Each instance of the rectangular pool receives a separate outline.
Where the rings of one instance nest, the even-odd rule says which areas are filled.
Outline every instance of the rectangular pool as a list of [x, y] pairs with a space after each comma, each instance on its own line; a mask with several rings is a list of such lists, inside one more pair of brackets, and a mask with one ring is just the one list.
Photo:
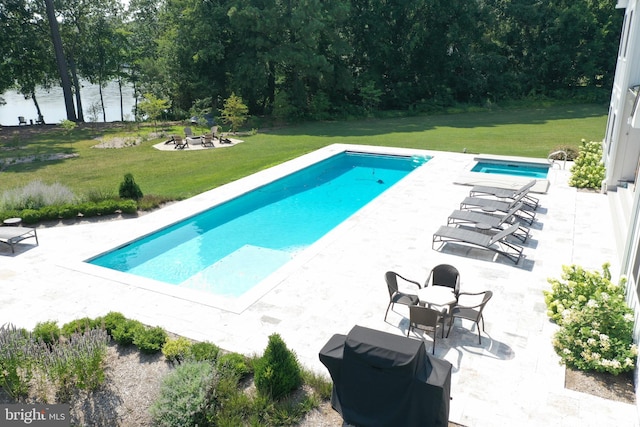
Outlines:
[[531, 163], [498, 161], [490, 160], [492, 161], [478, 161], [475, 166], [470, 171], [489, 174], [496, 174], [507, 175], [539, 179], [546, 179], [548, 174], [549, 167], [547, 165], [543, 165]]
[[429, 156], [404, 156], [343, 152], [279, 179], [187, 219], [87, 261], [92, 264], [186, 288], [196, 289], [227, 297], [238, 297], [264, 279], [408, 174], [429, 160]]

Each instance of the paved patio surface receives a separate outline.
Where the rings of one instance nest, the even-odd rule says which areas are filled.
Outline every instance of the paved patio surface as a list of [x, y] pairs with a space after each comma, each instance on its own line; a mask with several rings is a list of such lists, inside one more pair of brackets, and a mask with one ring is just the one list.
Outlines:
[[[638, 426], [637, 407], [564, 389], [564, 367], [559, 364], [550, 342], [556, 327], [546, 316], [542, 290], [549, 288], [547, 277], [560, 277], [562, 265], [575, 263], [598, 271], [604, 262], [611, 262], [614, 274], [619, 270], [607, 196], [568, 188], [569, 171], [556, 167], [549, 172], [549, 193], [540, 195], [541, 207], [524, 252], [527, 257], [517, 266], [503, 257], [449, 245], [437, 252], [431, 248], [432, 235], [468, 193], [470, 187], [453, 183], [473, 164], [473, 155], [426, 151], [434, 158], [377, 198], [260, 285], [258, 290], [240, 302], [227, 301], [173, 289], [168, 285], [154, 287], [154, 283], [85, 266], [85, 259], [199, 211], [231, 195], [340, 149], [342, 145], [332, 147], [135, 219], [38, 229], [39, 247], [27, 240], [17, 246], [15, 256], [7, 246], [0, 247], [0, 324], [9, 322], [30, 329], [39, 321], [56, 320], [61, 324], [83, 316], [96, 317], [115, 310], [143, 322], [193, 339], [212, 341], [227, 350], [256, 355], [264, 351], [270, 334], [278, 332], [306, 367], [328, 375], [317, 354], [333, 333], [346, 334], [356, 324], [401, 335], [406, 334], [408, 309], [399, 305], [382, 321], [389, 300], [383, 274], [389, 269], [422, 282], [436, 263], [454, 264], [460, 271], [462, 291], [492, 290], [495, 294], [485, 310], [486, 330], [480, 346], [470, 323], [456, 323], [448, 339], [438, 339], [435, 355], [453, 363], [450, 421], [469, 426]], [[412, 153], [416, 151], [393, 149], [389, 152]]]

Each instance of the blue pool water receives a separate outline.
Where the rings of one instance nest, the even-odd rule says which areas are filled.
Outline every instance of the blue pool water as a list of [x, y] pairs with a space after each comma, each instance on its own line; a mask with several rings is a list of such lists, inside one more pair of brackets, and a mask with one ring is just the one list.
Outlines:
[[539, 165], [523, 163], [492, 162], [480, 161], [471, 170], [472, 172], [476, 172], [492, 174], [497, 174], [517, 176], [539, 179], [547, 179], [548, 167], [543, 165]]
[[315, 164], [192, 217], [88, 261], [92, 264], [184, 287], [203, 290], [219, 295], [235, 297], [243, 294], [354, 213], [429, 159], [424, 157], [387, 156], [345, 152]]

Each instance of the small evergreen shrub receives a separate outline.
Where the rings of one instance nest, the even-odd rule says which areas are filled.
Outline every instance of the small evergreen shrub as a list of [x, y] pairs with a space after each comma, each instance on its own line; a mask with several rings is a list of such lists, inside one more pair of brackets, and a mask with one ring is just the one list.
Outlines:
[[150, 412], [155, 426], [164, 427], [191, 427], [213, 425], [213, 396], [216, 386], [216, 376], [214, 368], [210, 363], [202, 362], [187, 362], [180, 365], [171, 373], [164, 378], [158, 399], [150, 406]]
[[255, 372], [254, 380], [257, 389], [262, 395], [271, 397], [276, 400], [288, 395], [302, 384], [302, 379], [301, 370], [295, 354], [288, 349], [281, 337], [277, 334], [272, 334], [269, 338], [268, 344], [263, 356], [257, 360], [254, 366]]
[[168, 338], [166, 331], [158, 325], [157, 327], [147, 328], [144, 327], [136, 329], [134, 333], [133, 344], [137, 346], [142, 353], [153, 354], [160, 351]]
[[209, 342], [200, 342], [194, 343], [191, 347], [191, 358], [196, 361], [207, 361], [214, 362], [217, 360], [220, 350], [220, 348], [214, 344]]
[[138, 329], [144, 328], [141, 322], [136, 320], [126, 319], [123, 321], [118, 323], [112, 331], [111, 335], [116, 342], [121, 345], [129, 345], [133, 343], [135, 334]]
[[112, 311], [108, 313], [102, 319], [103, 324], [105, 329], [107, 333], [113, 336], [112, 331], [119, 325], [127, 320], [125, 316], [121, 313]]
[[99, 202], [96, 206], [98, 216], [99, 215], [106, 215], [116, 213], [119, 209], [119, 205], [118, 201], [114, 200], [106, 200], [101, 202]]
[[191, 354], [192, 344], [189, 340], [183, 337], [180, 337], [176, 339], [168, 339], [162, 347], [162, 352], [166, 359], [171, 362], [175, 362], [180, 363], [186, 359]]
[[130, 200], [126, 199], [119, 202], [119, 209], [122, 213], [133, 214], [137, 212], [138, 210], [138, 205], [135, 200]]
[[602, 146], [600, 142], [595, 141], [587, 142], [583, 139], [579, 151], [579, 153], [571, 169], [571, 176], [569, 180], [569, 185], [578, 188], [587, 188], [600, 189], [603, 180], [605, 176], [605, 169], [602, 157]]
[[30, 209], [24, 209], [26, 210], [22, 210], [18, 216], [22, 218], [24, 224], [32, 224], [36, 223], [42, 219], [38, 210]]
[[124, 175], [124, 179], [121, 183], [119, 187], [119, 196], [124, 199], [129, 199], [138, 200], [142, 198], [143, 194], [139, 186], [135, 181], [133, 176], [130, 172]]
[[100, 324], [94, 320], [88, 317], [83, 317], [85, 318], [76, 319], [69, 322], [63, 325], [61, 329], [61, 334], [66, 337], [69, 337], [74, 334], [82, 334], [92, 329], [96, 328], [100, 328]]
[[220, 375], [227, 376], [233, 376], [238, 378], [242, 378], [251, 373], [251, 369], [247, 362], [246, 358], [242, 355], [238, 353], [226, 353], [218, 357], [216, 361], [216, 366]]
[[48, 345], [52, 345], [55, 343], [57, 343], [60, 337], [60, 329], [58, 326], [56, 321], [46, 321], [37, 323], [32, 333], [33, 338], [37, 341], [39, 340]]
[[553, 339], [553, 346], [563, 363], [570, 367], [582, 370], [594, 370], [600, 372], [606, 372], [616, 375], [634, 368], [638, 350], [632, 339], [634, 317], [633, 312], [625, 303], [625, 288], [626, 280], [622, 279], [618, 285], [612, 283], [608, 264], [604, 264], [602, 275], [598, 272], [590, 272], [578, 266], [563, 266], [563, 273], [560, 280], [549, 279], [552, 289], [544, 292], [545, 302], [548, 309], [547, 313], [560, 327]]

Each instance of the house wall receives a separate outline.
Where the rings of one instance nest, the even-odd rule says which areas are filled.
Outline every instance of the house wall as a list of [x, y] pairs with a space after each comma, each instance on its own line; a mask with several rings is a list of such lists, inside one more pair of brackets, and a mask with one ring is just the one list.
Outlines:
[[[634, 117], [635, 102], [640, 93], [636, 90], [631, 90], [640, 84], [640, 0], [619, 0], [616, 7], [626, 9], [622, 28], [615, 75], [603, 148], [603, 158], [607, 170], [603, 189], [610, 190], [615, 189], [619, 181], [632, 181], [636, 183], [633, 187], [633, 202], [629, 217], [629, 225], [620, 264], [621, 268], [620, 275], [627, 276], [627, 303], [635, 312], [634, 339], [636, 343], [640, 342], [640, 195], [637, 172], [640, 159], [640, 117]], [[640, 361], [640, 356], [636, 362], [635, 378], [636, 390], [636, 403], [640, 413], [639, 372], [638, 365]]]

